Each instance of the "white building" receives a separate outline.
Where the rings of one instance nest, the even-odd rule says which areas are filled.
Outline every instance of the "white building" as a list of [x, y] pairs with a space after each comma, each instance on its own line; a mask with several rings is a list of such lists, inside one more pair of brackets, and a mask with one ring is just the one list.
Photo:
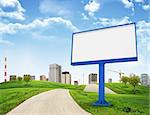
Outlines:
[[150, 79], [148, 74], [144, 73], [142, 74], [141, 75], [141, 80], [140, 78], [141, 82], [141, 85], [146, 86], [150, 85]]
[[48, 80], [52, 82], [61, 82], [61, 66], [57, 64], [51, 64], [49, 67], [49, 79]]
[[40, 80], [46, 81], [47, 80], [45, 75], [40, 75]]
[[67, 84], [71, 84], [71, 74], [70, 73], [65, 71], [66, 72], [62, 72], [61, 81], [61, 83]]
[[89, 84], [96, 84], [97, 82], [97, 74], [93, 73], [92, 73], [90, 74], [89, 75]]

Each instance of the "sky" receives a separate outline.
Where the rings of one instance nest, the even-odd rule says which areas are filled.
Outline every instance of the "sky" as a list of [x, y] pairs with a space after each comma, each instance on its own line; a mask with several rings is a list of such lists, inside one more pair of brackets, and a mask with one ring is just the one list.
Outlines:
[[136, 23], [138, 56], [138, 61], [132, 62], [127, 62], [107, 64], [105, 66], [105, 81], [107, 82], [109, 78], [112, 78], [113, 82], [118, 82], [119, 78], [119, 74], [109, 70], [119, 71], [124, 72], [126, 75], [130, 75], [132, 73], [139, 75], [142, 73], [146, 73], [150, 74], [150, 71], [148, 71], [148, 66], [150, 63], [150, 58], [149, 54], [150, 50], [150, 17], [149, 13], [150, 11], [150, 5], [149, 0], [0, 0], [0, 82], [4, 81], [4, 57], [7, 57], [7, 72], [8, 74], [7, 79], [9, 79], [9, 75], [23, 76], [24, 74], [28, 74], [35, 75], [38, 81], [40, 75], [45, 75], [48, 77], [49, 68], [49, 64], [57, 63], [62, 66], [62, 71], [69, 71], [72, 76], [72, 81], [78, 80], [80, 84], [87, 83], [89, 73], [98, 73], [98, 65], [71, 66], [71, 47], [72, 33], [82, 31], [113, 26], [135, 22]]

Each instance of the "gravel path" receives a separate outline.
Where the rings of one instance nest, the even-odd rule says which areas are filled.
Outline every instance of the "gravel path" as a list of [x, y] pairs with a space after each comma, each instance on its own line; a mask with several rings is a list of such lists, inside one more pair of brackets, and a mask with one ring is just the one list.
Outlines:
[[30, 98], [15, 108], [6, 115], [91, 115], [91, 114], [82, 109], [73, 99], [70, 95], [69, 92], [69, 90], [61, 89], [57, 89], [49, 91], [48, 91], [37, 95]]

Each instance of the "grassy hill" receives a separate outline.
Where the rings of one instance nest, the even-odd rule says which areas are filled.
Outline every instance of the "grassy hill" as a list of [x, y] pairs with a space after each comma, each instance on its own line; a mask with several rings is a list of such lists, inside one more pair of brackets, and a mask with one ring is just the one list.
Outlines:
[[0, 83], [0, 115], [2, 115], [8, 112], [15, 107], [27, 99], [42, 92], [58, 88], [70, 89], [75, 90], [81, 90], [86, 86], [79, 86], [69, 85], [57, 83], [50, 82], [44, 81], [31, 81], [28, 83], [27, 83], [23, 81], [10, 81], [12, 82]]
[[114, 91], [119, 94], [106, 94], [106, 101], [110, 102], [112, 105], [109, 107], [95, 107], [91, 105], [92, 103], [97, 101], [98, 95], [97, 93], [89, 92], [85, 92], [82, 90], [71, 90], [70, 93], [76, 102], [83, 108], [94, 115], [149, 115], [149, 101], [150, 103], [149, 96], [149, 87], [140, 86], [136, 87], [137, 92], [135, 93], [137, 94], [133, 94], [132, 90], [133, 90], [132, 86], [127, 84], [127, 86], [121, 83], [107, 83], [106, 86]]
[[31, 82], [27, 83], [24, 81], [13, 81], [0, 83], [0, 89], [16, 88], [57, 88], [72, 89], [82, 89], [85, 87], [83, 85], [79, 86], [76, 86], [67, 84], [63, 84], [54, 82], [42, 81], [38, 81], [32, 80], [34, 81], [29, 81]]
[[91, 113], [94, 115], [148, 115], [149, 113], [149, 97], [148, 99], [149, 93], [149, 87], [139, 86], [136, 88], [137, 92], [136, 94], [132, 94], [132, 87], [129, 85], [125, 86], [124, 84], [118, 83], [107, 83], [106, 86], [114, 91], [118, 93], [119, 94], [107, 94], [106, 96], [106, 100], [111, 103], [112, 103], [112, 106], [108, 107], [97, 107], [90, 105], [94, 102], [97, 101], [98, 96], [97, 93], [85, 92], [83, 90], [85, 86], [83, 85], [79, 86], [69, 85], [44, 81], [30, 81], [28, 84], [23, 81], [19, 82], [20, 81], [10, 81], [12, 82], [0, 83], [0, 115], [2, 115], [8, 112], [15, 107], [27, 99], [42, 92], [54, 89], [59, 88], [69, 89], [71, 94], [74, 99], [82, 108]]
[[[126, 84], [126, 85], [122, 83], [106, 83], [106, 87], [107, 87], [115, 92], [119, 94], [133, 94], [133, 86], [129, 85], [131, 84]], [[140, 86], [136, 86], [136, 94], [144, 95], [148, 95], [149, 93], [149, 87], [138, 85]]]

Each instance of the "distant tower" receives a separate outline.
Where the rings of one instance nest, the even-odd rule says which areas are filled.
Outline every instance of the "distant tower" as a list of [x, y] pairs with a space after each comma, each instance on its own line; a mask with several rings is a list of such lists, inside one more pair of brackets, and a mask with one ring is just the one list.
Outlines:
[[7, 79], [7, 58], [5, 56], [5, 60], [4, 71], [4, 80], [6, 83]]
[[48, 80], [52, 82], [61, 82], [61, 66], [57, 64], [50, 64], [49, 69], [49, 79]]
[[90, 74], [89, 75], [89, 84], [96, 84], [97, 82], [97, 74], [96, 73], [92, 73]]

